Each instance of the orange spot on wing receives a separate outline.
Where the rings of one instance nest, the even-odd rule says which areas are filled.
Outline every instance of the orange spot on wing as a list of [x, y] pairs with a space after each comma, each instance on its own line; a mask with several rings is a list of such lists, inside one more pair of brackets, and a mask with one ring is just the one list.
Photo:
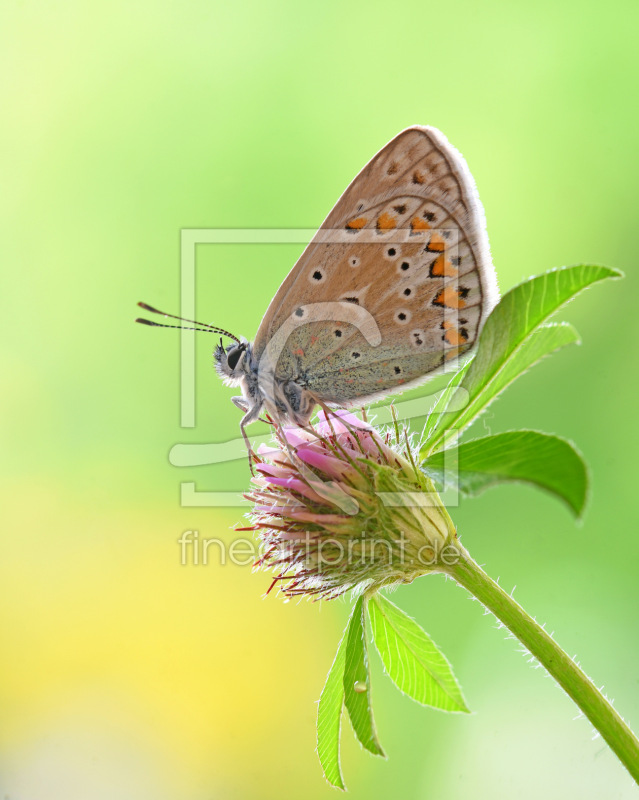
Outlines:
[[461, 349], [460, 347], [455, 347], [447, 352], [445, 355], [445, 359], [447, 360], [451, 360], [451, 359], [456, 357]]
[[445, 243], [442, 237], [437, 233], [433, 233], [429, 242], [426, 248], [428, 251], [435, 252], [443, 252], [445, 249]]
[[350, 221], [346, 225], [347, 228], [353, 230], [360, 230], [365, 226], [367, 222], [366, 218], [360, 217]]
[[452, 265], [450, 261], [446, 260], [443, 254], [437, 257], [431, 266], [430, 271], [431, 276], [442, 277], [453, 277], [458, 274], [456, 269]]
[[460, 290], [450, 287], [446, 287], [438, 293], [433, 302], [434, 304], [450, 308], [457, 309], [465, 307], [466, 304], [460, 295]]
[[405, 383], [405, 379], [402, 378], [397, 381], [397, 384], [403, 384]]
[[391, 230], [397, 226], [397, 220], [388, 213], [384, 211], [379, 217], [376, 225], [377, 229], [382, 231]]
[[442, 328], [445, 330], [447, 330], [453, 327], [454, 327], [452, 322], [445, 320], [442, 324]]
[[459, 346], [463, 344], [465, 340], [459, 331], [458, 331], [451, 326], [444, 335], [445, 340], [450, 344], [455, 346]]
[[315, 336], [311, 336], [310, 343], [312, 345], [314, 345], [318, 340], [319, 342], [319, 337]]
[[294, 355], [302, 356], [303, 358], [304, 354], [304, 350], [301, 348], [298, 349], [293, 351], [292, 351]]
[[419, 217], [416, 217], [411, 220], [411, 230], [415, 233], [423, 231], [430, 229], [430, 226], [427, 221]]

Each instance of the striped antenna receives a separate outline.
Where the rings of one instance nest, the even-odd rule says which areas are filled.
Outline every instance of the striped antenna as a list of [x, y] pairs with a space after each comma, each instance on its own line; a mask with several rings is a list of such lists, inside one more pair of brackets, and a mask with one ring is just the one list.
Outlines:
[[169, 318], [175, 319], [182, 322], [187, 322], [200, 327], [191, 327], [168, 325], [141, 318], [135, 320], [137, 323], [144, 324], [149, 326], [193, 330], [201, 332], [215, 333], [224, 335], [239, 344], [241, 343], [239, 339], [229, 332], [221, 328], [163, 312], [145, 303], [139, 301], [138, 306], [151, 313], [154, 313]]

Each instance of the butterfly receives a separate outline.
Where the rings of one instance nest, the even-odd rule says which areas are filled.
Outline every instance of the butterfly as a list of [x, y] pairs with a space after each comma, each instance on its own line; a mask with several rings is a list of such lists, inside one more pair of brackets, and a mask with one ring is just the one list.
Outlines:
[[[415, 386], [473, 347], [484, 321], [500, 297], [489, 248], [484, 215], [474, 181], [463, 157], [436, 128], [416, 126], [403, 130], [372, 158], [346, 189], [273, 298], [252, 343], [215, 326], [182, 319], [233, 341], [226, 348], [222, 340], [213, 353], [217, 372], [227, 385], [240, 386], [242, 394], [231, 399], [245, 413], [239, 425], [250, 454], [251, 450], [245, 428], [265, 411], [276, 422], [306, 427], [316, 407], [360, 405]], [[148, 312], [163, 313], [140, 302]], [[159, 325], [149, 320], [139, 319], [144, 324]]]

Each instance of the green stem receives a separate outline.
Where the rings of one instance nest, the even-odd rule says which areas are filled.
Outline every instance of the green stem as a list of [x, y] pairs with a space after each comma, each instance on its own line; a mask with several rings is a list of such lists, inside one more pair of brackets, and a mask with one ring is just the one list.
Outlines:
[[476, 598], [506, 626], [544, 667], [588, 718], [635, 780], [639, 784], [639, 740], [606, 698], [596, 688], [590, 679], [559, 646], [548, 633], [523, 610], [521, 606], [481, 569], [481, 568], [459, 544], [460, 558], [454, 565], [445, 567], [445, 571]]

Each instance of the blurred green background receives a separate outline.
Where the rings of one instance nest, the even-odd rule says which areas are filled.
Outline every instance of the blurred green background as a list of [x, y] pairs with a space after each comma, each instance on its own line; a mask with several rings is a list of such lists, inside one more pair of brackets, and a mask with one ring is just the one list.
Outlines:
[[[284, 604], [277, 597], [262, 598], [269, 576], [233, 566], [180, 566], [177, 540], [184, 529], [228, 538], [243, 509], [180, 508], [179, 482], [195, 481], [199, 489], [243, 491], [249, 479], [246, 461], [179, 470], [168, 463], [168, 451], [177, 442], [223, 441], [236, 435], [240, 414], [211, 368], [211, 339], [197, 341], [197, 427], [179, 428], [179, 335], [133, 325], [138, 299], [175, 311], [179, 308], [179, 231], [186, 227], [315, 228], [362, 165], [400, 129], [415, 123], [436, 125], [464, 153], [479, 187], [502, 291], [543, 268], [592, 261], [626, 269], [627, 280], [599, 286], [581, 297], [560, 315], [578, 327], [585, 343], [543, 363], [509, 390], [475, 427], [475, 435], [520, 426], [560, 433], [576, 441], [592, 466], [592, 496], [585, 522], [577, 527], [559, 502], [521, 486], [496, 489], [451, 511], [466, 546], [557, 638], [607, 692], [632, 725], [639, 726], [637, 600], [636, 379], [636, 301], [638, 5], [634, 2], [434, 3], [164, 3], [24, 2], [4, 2], [0, 11], [2, 206], [2, 533], [0, 565], [0, 791], [12, 800], [131, 800], [330, 797], [314, 752], [315, 705], [348, 612], [348, 602]], [[453, 583], [436, 576], [400, 589], [393, 598], [424, 625], [452, 661], [474, 715], [457, 718], [419, 707], [393, 689], [374, 655], [373, 687], [380, 736], [390, 760], [374, 760], [343, 732], [343, 763], [352, 798], [634, 797], [632, 781], [568, 700]], [[253, 245], [198, 248], [197, 314], [250, 338], [268, 302], [303, 247]]]

